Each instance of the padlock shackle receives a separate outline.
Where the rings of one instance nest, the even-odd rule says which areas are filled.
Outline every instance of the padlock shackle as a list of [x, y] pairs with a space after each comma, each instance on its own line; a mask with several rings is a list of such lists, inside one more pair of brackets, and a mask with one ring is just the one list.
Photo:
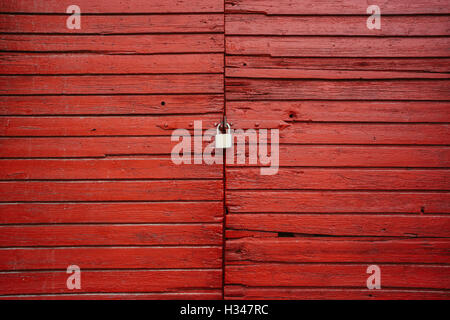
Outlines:
[[[226, 123], [225, 123], [227, 128], [226, 131], [232, 130], [231, 129], [231, 128], [230, 124]], [[219, 132], [220, 128], [223, 124], [224, 123], [219, 123], [217, 126], [217, 132]]]

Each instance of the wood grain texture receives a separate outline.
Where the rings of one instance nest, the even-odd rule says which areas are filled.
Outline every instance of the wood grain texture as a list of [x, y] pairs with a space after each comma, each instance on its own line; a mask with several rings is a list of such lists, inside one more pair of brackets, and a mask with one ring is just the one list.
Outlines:
[[0, 136], [79, 136], [171, 136], [175, 129], [183, 129], [190, 130], [191, 134], [194, 135], [194, 130], [201, 125], [204, 130], [215, 128], [214, 123], [218, 122], [219, 114], [211, 114], [209, 115], [194, 115], [190, 116], [170, 115], [165, 117], [159, 116], [152, 117], [148, 116], [104, 117], [26, 117], [4, 117], [0, 118]]
[[334, 122], [399, 122], [403, 123], [416, 122], [450, 122], [450, 105], [448, 102], [430, 101], [423, 102], [415, 101], [227, 101], [227, 115], [232, 119], [242, 119], [261, 120], [268, 119], [272, 120], [295, 121]]
[[[63, 14], [65, 11], [57, 12], [62, 15], [32, 15], [0, 14], [0, 32], [5, 33], [35, 33], [90, 34], [98, 34], [102, 35], [117, 34], [160, 33], [216, 33], [223, 32], [224, 28], [223, 14], [191, 14], [169, 15], [164, 14], [140, 15], [82, 15], [81, 29], [68, 29], [66, 23], [68, 15]], [[81, 6], [82, 14], [86, 8]]]
[[269, 55], [273, 57], [447, 57], [450, 47], [450, 40], [446, 37], [419, 37], [415, 38], [401, 37], [379, 37], [375, 38], [365, 37], [359, 37], [355, 38], [347, 37], [281, 37], [267, 36], [263, 37], [253, 36], [227, 36], [226, 47], [226, 53], [234, 55]]
[[[226, 36], [225, 76], [227, 117], [235, 129], [279, 129], [279, 170], [275, 175], [261, 176], [260, 163], [248, 164], [248, 150], [228, 150], [236, 156], [246, 156], [246, 164], [237, 164], [228, 157], [226, 169], [226, 258], [224, 299], [448, 299], [449, 227], [448, 145], [449, 99], [447, 94], [449, 77], [448, 8], [444, 1], [380, 1], [382, 29], [370, 30], [366, 27], [368, 2], [358, 0], [331, 2], [326, 0], [312, 1], [232, 0], [226, 2], [225, 30]], [[381, 266], [382, 290], [368, 290], [366, 267], [372, 264]]]
[[228, 263], [274, 263], [278, 262], [287, 263], [389, 263], [425, 263], [446, 264], [450, 263], [450, 240], [423, 240], [419, 239], [393, 240], [368, 240], [364, 239], [358, 240], [334, 239], [320, 240], [322, 239], [305, 240], [301, 238], [285, 238], [253, 239], [249, 238], [227, 241], [226, 258]]
[[218, 113], [223, 111], [223, 94], [217, 94], [213, 95], [124, 95], [102, 96], [72, 96], [68, 95], [62, 96], [2, 96], [0, 99], [0, 115], [79, 115], [136, 114], [140, 115], [149, 114], [195, 114]]
[[[366, 289], [366, 281], [368, 276], [366, 272], [368, 265], [323, 264], [315, 265], [264, 264], [258, 264], [249, 266], [230, 266], [226, 268], [226, 284], [239, 284], [247, 286], [277, 286], [284, 287], [288, 286], [309, 287], [348, 287]], [[450, 268], [446, 266], [399, 265], [379, 265], [382, 273], [384, 288], [411, 288], [444, 289], [448, 288]]]
[[[313, 15], [336, 14], [340, 15], [345, 14], [362, 15], [366, 15], [366, 10], [369, 5], [366, 0], [353, 0], [349, 1], [343, 0], [334, 1], [326, 0], [308, 0], [304, 1], [288, 0], [272, 1], [274, 0], [231, 0], [226, 2], [225, 9], [227, 13], [236, 12], [257, 12], [269, 14], [286, 14], [291, 15], [296, 14]], [[407, 0], [401, 0], [393, 2], [388, 0], [380, 0], [377, 5], [382, 9], [382, 14], [423, 14], [427, 13], [434, 14], [441, 14], [450, 12], [445, 0], [434, 0], [430, 1], [420, 0], [416, 0], [412, 3]]]
[[0, 249], [0, 270], [4, 271], [31, 270], [66, 270], [68, 266], [75, 262], [82, 270], [95, 269], [132, 269], [155, 268], [163, 269], [178, 268], [220, 268], [221, 264], [222, 252], [220, 247], [91, 247], [89, 248], [84, 247], [80, 248], [60, 248]]
[[[198, 288], [211, 289], [220, 289], [222, 280], [220, 270], [207, 269], [205, 270], [130, 270], [87, 271], [83, 272], [83, 283], [79, 293], [123, 293], [142, 292], [147, 293], [151, 292], [172, 293], [180, 291], [184, 292], [194, 289], [194, 293]], [[72, 290], [67, 289], [66, 284], [67, 276], [66, 272], [20, 272], [18, 273], [2, 273], [0, 279], [0, 285], [3, 289], [2, 293], [7, 295], [14, 294], [42, 294], [73, 293]]]
[[202, 223], [222, 222], [223, 208], [222, 201], [200, 202], [191, 201], [187, 202], [106, 202], [84, 203], [0, 203], [0, 224], [57, 224], [80, 223]]
[[[331, 212], [342, 213], [351, 212], [358, 213], [362, 212], [367, 213], [377, 213], [381, 212], [400, 213], [439, 213], [450, 213], [450, 194], [437, 192], [374, 192], [362, 191], [358, 192], [354, 191], [345, 192], [333, 191], [328, 192], [314, 191], [227, 191], [227, 202], [231, 212], [255, 212], [304, 213], [313, 212], [324, 213]], [[290, 219], [291, 215], [283, 216], [274, 216], [275, 219], [279, 221], [281, 217]], [[245, 216], [248, 218], [261, 219], [260, 215], [255, 216]], [[426, 221], [427, 217], [417, 217]], [[381, 220], [384, 218], [377, 218]]]
[[192, 34], [188, 35], [184, 34], [129, 35], [114, 35], [101, 37], [94, 35], [17, 35], [4, 34], [0, 36], [0, 50], [22, 52], [69, 52], [92, 53], [101, 53], [105, 54], [114, 53], [128, 54], [185, 53], [219, 53], [223, 52], [224, 35], [220, 34]]
[[69, 74], [139, 74], [195, 73], [221, 73], [223, 70], [223, 54], [177, 54], [155, 55], [126, 55], [80, 54], [34, 54], [12, 53], [4, 53], [0, 55], [0, 69], [1, 74]]
[[[279, 134], [279, 142], [285, 144], [375, 144], [373, 145], [381, 144], [385, 145], [392, 144], [397, 145], [401, 144], [410, 145], [446, 145], [450, 144], [450, 126], [446, 124], [374, 124], [366, 123], [362, 124], [354, 123], [291, 123], [283, 127], [273, 125], [271, 129], [280, 129]], [[235, 128], [243, 129], [247, 129], [249, 126], [239, 120], [233, 122]], [[261, 121], [249, 122], [251, 128], [255, 128], [255, 123], [258, 123], [260, 129], [265, 122]], [[270, 141], [270, 136], [266, 137], [259, 136], [259, 141]], [[241, 135], [236, 134], [237, 137]]]
[[292, 35], [355, 36], [445, 36], [450, 34], [449, 24], [450, 20], [449, 16], [390, 16], [384, 15], [384, 7], [382, 10], [382, 28], [378, 30], [376, 29], [371, 30], [367, 28], [366, 22], [369, 16], [362, 9], [359, 16], [274, 16], [258, 14], [230, 14], [226, 15], [226, 35]]
[[420, 78], [426, 78], [432, 75], [428, 73], [443, 73], [448, 74], [450, 70], [450, 58], [372, 58], [368, 57], [364, 58], [346, 58], [324, 57], [319, 58], [297, 57], [281, 57], [228, 55], [226, 58], [226, 67], [236, 69], [250, 77], [251, 71], [256, 73], [260, 69], [271, 69], [307, 71], [309, 70], [322, 71], [328, 71], [331, 75], [333, 71], [358, 71], [362, 76], [365, 72], [374, 71], [378, 71], [381, 76], [383, 71], [388, 75], [395, 76], [397, 71], [403, 75], [408, 71]]
[[[162, 2], [151, 0], [139, 0], [124, 4], [121, 0], [103, 1], [95, 1], [81, 0], [76, 4], [81, 7], [85, 13], [169, 13], [208, 12], [223, 12], [224, 5], [222, 1], [216, 0], [189, 0], [167, 0]], [[62, 1], [56, 0], [44, 1], [21, 0], [1, 3], [0, 12], [4, 12], [45, 13], [58, 13], [63, 14], [66, 12], [66, 8], [72, 4], [70, 1]]]
[[0, 76], [0, 94], [9, 95], [53, 94], [146, 94], [161, 93], [168, 94], [191, 93], [221, 93], [223, 90], [223, 79], [221, 74], [200, 74], [188, 75], [127, 75], [93, 76], [88, 75], [80, 77], [78, 76]]
[[304, 288], [288, 288], [284, 287], [272, 288], [255, 288], [231, 285], [225, 285], [225, 299], [242, 300], [449, 300], [450, 294], [445, 290], [428, 290], [406, 289], [387, 289], [379, 290], [359, 289], [347, 288], [343, 289], [327, 288], [314, 289]]
[[0, 180], [58, 179], [65, 180], [73, 179], [77, 180], [87, 179], [91, 180], [98, 179], [102, 180], [123, 179], [222, 179], [223, 172], [219, 165], [204, 165], [193, 164], [175, 165], [170, 159], [138, 158], [132, 159], [91, 159], [87, 160], [65, 159], [51, 159], [41, 160], [35, 159], [23, 160], [0, 160]]
[[[237, 78], [226, 78], [226, 98], [230, 100], [294, 100], [315, 99], [340, 100], [450, 100], [450, 95], [448, 89], [450, 81], [446, 80], [389, 80], [369, 81], [370, 80], [352, 81], [299, 80], [287, 79], [259, 79]], [[421, 91], [416, 89], [421, 87]]]
[[[158, 181], [100, 181], [86, 182], [82, 181], [72, 182], [40, 182], [34, 181], [0, 182], [0, 198], [3, 202], [26, 201], [165, 201], [188, 200], [220, 200], [224, 197], [221, 191], [222, 181], [218, 180], [203, 181], [201, 180], [164, 180]], [[185, 190], [189, 190], [188, 194]]]
[[[228, 215], [226, 223], [228, 228], [248, 230], [265, 231], [286, 232], [309, 235], [346, 236], [409, 237], [448, 237], [450, 229], [450, 218], [447, 216], [415, 215], [380, 215], [330, 214], [281, 214], [232, 214]], [[266, 206], [265, 211], [271, 211], [270, 207]]]
[[279, 172], [275, 175], [261, 177], [259, 168], [227, 168], [227, 189], [235, 190], [242, 189], [277, 189], [281, 188], [286, 189], [328, 189], [384, 190], [450, 190], [450, 170], [416, 170], [394, 169], [365, 169], [303, 168], [280, 168]]
[[158, 246], [165, 245], [220, 245], [222, 241], [221, 232], [222, 226], [218, 224], [146, 224], [120, 225], [109, 224], [105, 225], [56, 225], [34, 226], [1, 226], [0, 247], [16, 247], [81, 246], [131, 246], [154, 245]]
[[29, 138], [4, 138], [0, 139], [0, 157], [7, 158], [24, 158], [49, 157], [53, 158], [78, 157], [105, 157], [106, 155], [113, 156], [147, 155], [151, 154], [156, 155], [164, 154], [169, 155], [177, 142], [171, 142], [168, 135], [163, 137], [90, 137], [84, 138], [80, 137], [74, 138], [67, 137]]
[[[293, 145], [279, 145], [279, 166], [311, 166], [334, 167], [406, 167], [445, 168], [449, 166], [450, 160], [449, 156], [450, 152], [450, 148], [446, 146], [387, 146], [333, 145], [303, 145], [297, 144]], [[227, 165], [232, 166], [237, 166], [237, 157], [244, 153], [238, 148], [235, 153], [235, 159], [233, 162], [227, 161]], [[245, 165], [249, 165], [248, 155], [246, 156]]]
[[214, 289], [212, 290], [205, 290], [197, 291], [190, 290], [187, 292], [165, 293], [161, 292], [155, 293], [92, 293], [70, 294], [71, 293], [63, 294], [40, 294], [36, 295], [32, 294], [24, 295], [8, 295], [0, 296], [0, 300], [15, 300], [19, 299], [24, 300], [222, 300], [222, 289]]

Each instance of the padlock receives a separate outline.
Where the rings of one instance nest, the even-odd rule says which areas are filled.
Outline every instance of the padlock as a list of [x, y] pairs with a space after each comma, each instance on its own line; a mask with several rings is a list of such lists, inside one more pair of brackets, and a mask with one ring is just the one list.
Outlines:
[[218, 149], [223, 149], [230, 148], [232, 145], [232, 138], [230, 125], [227, 122], [227, 125], [226, 123], [227, 129], [225, 134], [220, 132], [220, 130], [221, 122], [217, 127], [217, 132], [215, 138], [215, 147]]

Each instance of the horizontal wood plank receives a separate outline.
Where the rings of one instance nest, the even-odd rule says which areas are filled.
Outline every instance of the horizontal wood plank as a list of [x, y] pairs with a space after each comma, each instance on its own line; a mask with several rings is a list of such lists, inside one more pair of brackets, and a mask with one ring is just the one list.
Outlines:
[[[226, 2], [225, 7], [226, 12], [255, 12], [269, 14], [284, 14], [291, 15], [295, 14], [314, 15], [344, 14], [361, 15], [366, 15], [366, 10], [369, 5], [366, 0], [339, 0], [332, 3], [327, 0], [305, 0], [301, 1], [291, 0], [282, 0], [274, 2], [273, 0], [231, 0]], [[387, 0], [381, 0], [376, 4], [381, 7], [382, 14], [438, 14], [449, 13], [450, 11], [445, 0], [433, 0], [429, 1], [423, 0], [416, 0], [412, 3], [407, 0], [399, 0], [394, 2]]]
[[162, 269], [179, 268], [220, 268], [222, 255], [220, 247], [130, 247], [126, 248], [114, 247], [99, 247], [87, 248], [50, 248], [14, 249], [0, 249], [0, 270], [5, 271], [28, 270], [66, 270], [68, 266], [75, 263], [79, 266], [81, 270], [92, 269], [129, 269], [158, 268]]
[[415, 170], [393, 169], [343, 169], [323, 168], [319, 169], [311, 168], [280, 168], [278, 174], [261, 177], [259, 168], [228, 168], [226, 174], [227, 189], [237, 190], [238, 189], [328, 189], [389, 190], [450, 190], [450, 170]]
[[215, 202], [146, 202], [132, 203], [128, 202], [116, 203], [45, 203], [0, 203], [0, 224], [39, 224], [70, 223], [177, 223], [222, 222], [223, 209], [223, 205], [221, 201]]
[[220, 118], [221, 114], [213, 114], [209, 115], [196, 115], [189, 116], [173, 115], [164, 117], [158, 116], [152, 117], [146, 116], [106, 117], [66, 117], [0, 117], [0, 136], [106, 136], [110, 135], [115, 136], [138, 136], [140, 135], [171, 136], [175, 129], [183, 129], [190, 130], [191, 134], [194, 135], [194, 128], [198, 131], [202, 130], [213, 129]]
[[450, 103], [446, 102], [428, 101], [424, 102], [412, 101], [231, 101], [227, 102], [227, 116], [232, 119], [267, 120], [298, 121], [307, 121], [356, 122], [450, 122]]
[[[174, 293], [179, 291], [184, 292], [194, 289], [194, 292], [202, 289], [216, 289], [220, 288], [222, 279], [222, 274], [221, 270], [127, 270], [113, 271], [110, 270], [106, 271], [82, 271], [82, 284], [81, 289], [76, 293], [124, 293], [141, 292], [145, 293], [152, 292]], [[66, 287], [66, 282], [69, 275], [65, 272], [48, 272], [34, 272], [2, 273], [0, 279], [1, 294], [5, 295], [20, 294], [43, 294], [74, 293]]]
[[21, 182], [0, 182], [0, 198], [2, 202], [25, 201], [165, 201], [188, 200], [221, 200], [223, 196], [222, 180], [211, 180], [207, 181], [195, 180], [164, 180], [158, 181], [125, 181], [65, 182], [19, 181]]
[[353, 38], [349, 37], [303, 37], [299, 36], [295, 37], [281, 37], [267, 36], [263, 37], [253, 36], [227, 36], [226, 47], [226, 53], [234, 55], [269, 55], [273, 57], [386, 57], [448, 57], [448, 53], [450, 48], [450, 40], [446, 37], [421, 37], [413, 38], [391, 37], [378, 37], [376, 38], [364, 37]]
[[[349, 80], [335, 81], [324, 80], [262, 79], [234, 78], [226, 78], [226, 98], [230, 100], [302, 100], [306, 99], [347, 100], [450, 100], [450, 96], [448, 88], [450, 84], [449, 80], [386, 80], [372, 81], [368, 80], [354, 81]], [[6, 87], [2, 92], [9, 91]], [[421, 91], [416, 89], [421, 87]]]
[[226, 255], [227, 263], [231, 265], [235, 263], [243, 262], [248, 263], [300, 263], [382, 263], [425, 263], [448, 264], [450, 260], [450, 240], [417, 240], [413, 239], [401, 240], [371, 241], [363, 239], [359, 240], [322, 239], [306, 240], [300, 238], [270, 239], [261, 239], [248, 239], [228, 240], [226, 248]]
[[[124, 4], [121, 0], [112, 0], [107, 2], [101, 1], [78, 0], [77, 5], [82, 9], [82, 13], [165, 13], [208, 12], [223, 12], [223, 2], [218, 0], [166, 0], [163, 2], [143, 0], [139, 0]], [[57, 13], [64, 14], [68, 6], [73, 3], [69, 1], [50, 0], [38, 2], [31, 0], [21, 0], [12, 2], [5, 2], [0, 5], [0, 12], [41, 13]]]
[[[450, 144], [450, 126], [446, 124], [370, 124], [366, 123], [362, 124], [350, 123], [292, 123], [284, 127], [272, 125], [272, 129], [280, 129], [279, 134], [279, 142], [285, 144], [294, 144], [298, 143], [309, 144], [385, 144], [397, 144], [424, 145], [428, 144], [435, 145], [446, 145]], [[252, 122], [248, 121], [242, 122], [241, 120], [228, 117], [233, 123], [235, 128], [244, 129], [261, 127], [266, 121], [258, 121]], [[270, 141], [270, 134], [267, 138], [259, 134], [258, 139], [259, 143]], [[236, 133], [236, 139], [242, 139], [242, 134]], [[11, 132], [15, 129], [11, 127]]]
[[55, 179], [69, 180], [74, 179], [88, 179], [92, 180], [97, 179], [178, 179], [221, 179], [223, 174], [222, 165], [207, 165], [189, 164], [177, 165], [173, 163], [171, 159], [141, 159], [92, 159], [86, 160], [64, 159], [58, 160], [54, 159], [38, 160], [0, 160], [0, 180]]
[[198, 114], [223, 112], [223, 94], [218, 94], [214, 95], [126, 95], [100, 96], [8, 96], [0, 97], [0, 115], [66, 115], [129, 114]]
[[362, 76], [377, 71], [380, 77], [383, 75], [394, 77], [398, 74], [405, 76], [408, 74], [414, 75], [418, 78], [424, 78], [436, 76], [447, 75], [450, 71], [450, 58], [342, 58], [327, 57], [317, 58], [293, 57], [242, 56], [226, 56], [226, 64], [228, 75], [232, 69], [234, 73], [240, 73], [250, 76], [254, 73], [256, 74], [261, 68], [264, 72], [267, 69], [281, 72], [285, 71], [302, 73], [300, 72], [311, 71], [308, 75], [313, 76], [315, 72], [322, 71], [337, 76], [340, 71], [342, 75], [348, 75], [354, 73]]
[[105, 36], [100, 38], [96, 35], [16, 35], [4, 34], [0, 36], [0, 50], [20, 52], [69, 52], [92, 53], [100, 53], [107, 54], [111, 53], [134, 54], [138, 53], [143, 54], [170, 53], [219, 53], [223, 52], [224, 37], [222, 34], [172, 34], [168, 35], [164, 34], [154, 35], [117, 35]]
[[0, 226], [0, 247], [28, 247], [51, 246], [114, 246], [159, 245], [220, 245], [222, 241], [222, 226], [219, 224], [211, 224], [207, 225], [199, 224], [157, 224], [153, 225], [59, 225], [36, 226]]
[[[312, 235], [345, 236], [408, 237], [448, 237], [450, 229], [450, 217], [446, 216], [402, 215], [386, 215], [324, 214], [283, 214], [232, 214], [227, 216], [227, 227], [233, 229], [284, 232]], [[284, 206], [280, 206], [278, 210], [282, 210]], [[267, 206], [265, 211], [271, 211]], [[378, 197], [379, 202], [383, 199]], [[231, 205], [232, 212], [235, 211]], [[261, 192], [261, 196], [265, 195]], [[284, 199], [280, 198], [279, 201]]]
[[[334, 191], [330, 192], [302, 191], [263, 191], [227, 191], [227, 202], [230, 212], [278, 212], [282, 213], [293, 212], [303, 213], [314, 212], [322, 213], [333, 212], [377, 213], [381, 212], [396, 213], [450, 213], [450, 193], [391, 192], [342, 192]], [[247, 217], [261, 221], [261, 215]], [[274, 220], [281, 220], [281, 217], [274, 215]], [[366, 224], [365, 217], [361, 217], [363, 223]], [[423, 219], [427, 217], [418, 217], [414, 219]], [[350, 215], [347, 219], [351, 220], [353, 219]], [[385, 219], [383, 217], [374, 219]], [[442, 221], [438, 219], [434, 221]], [[447, 236], [444, 232], [443, 236]], [[318, 221], [313, 221], [313, 224]]]
[[259, 14], [230, 14], [226, 15], [226, 35], [295, 35], [348, 36], [445, 36], [450, 34], [450, 30], [448, 26], [450, 22], [450, 17], [446, 16], [388, 16], [384, 15], [384, 7], [382, 10], [382, 29], [368, 29], [366, 23], [369, 15], [363, 15], [366, 13], [361, 11], [359, 16], [270, 16]]
[[447, 290], [434, 290], [400, 289], [388, 289], [384, 288], [381, 290], [357, 289], [347, 288], [343, 289], [325, 288], [316, 289], [304, 288], [255, 288], [229, 285], [224, 287], [225, 295], [225, 300], [232, 299], [241, 300], [449, 300], [450, 294]]
[[[278, 150], [279, 154], [279, 166], [317, 166], [332, 167], [336, 166], [343, 167], [428, 167], [444, 168], [449, 167], [450, 161], [450, 148], [446, 146], [369, 146], [349, 145], [345, 146], [321, 145], [280, 145]], [[237, 163], [238, 158], [244, 156], [243, 148], [236, 148], [234, 155], [234, 161], [231, 160], [231, 155], [227, 157], [227, 165], [231, 166], [242, 165]], [[249, 161], [248, 156], [245, 156], [245, 165], [249, 165]], [[270, 147], [275, 149], [278, 146], [274, 144]], [[275, 165], [274, 160], [271, 160], [273, 165]]]
[[221, 73], [223, 70], [223, 54], [178, 54], [156, 55], [122, 55], [82, 54], [34, 54], [12, 53], [4, 53], [0, 55], [0, 74], [78, 74], [82, 75], [87, 74], [154, 74], [181, 73]]
[[[366, 272], [368, 265], [299, 265], [277, 264], [260, 264], [249, 266], [227, 266], [226, 271], [226, 284], [238, 284], [248, 286], [269, 286], [292, 287], [342, 287], [367, 288], [366, 281], [369, 276]], [[397, 265], [380, 265], [383, 288], [411, 288], [444, 289], [448, 288], [450, 284], [450, 267], [446, 266]]]
[[6, 295], [0, 296], [0, 300], [16, 300], [19, 298], [22, 300], [222, 300], [222, 289], [216, 289], [214, 290], [205, 290], [195, 291], [189, 290], [189, 292], [163, 293], [164, 292], [156, 293], [99, 293], [69, 294], [40, 294], [36, 295], [32, 294], [24, 295]]
[[157, 93], [173, 94], [180, 93], [221, 93], [223, 89], [223, 76], [220, 74], [200, 74], [188, 75], [123, 75], [93, 76], [89, 75], [80, 77], [81, 76], [0, 76], [0, 94], [9, 95], [53, 94], [152, 94]]
[[170, 142], [170, 137], [102, 137], [72, 138], [60, 137], [58, 138], [6, 138], [0, 139], [0, 157], [8, 158], [15, 157], [25, 158], [48, 157], [103, 157], [107, 155], [123, 156], [136, 155], [161, 154], [170, 154], [177, 142]]
[[[68, 29], [66, 23], [69, 15], [62, 15], [66, 11], [60, 11], [61, 15], [25, 15], [0, 14], [0, 33], [56, 33], [79, 34], [99, 34], [103, 35], [112, 34], [123, 34], [128, 33], [132, 34], [145, 33], [192, 33], [223, 32], [224, 29], [223, 14], [206, 14], [160, 15], [154, 14], [149, 16], [141, 15], [83, 15], [85, 7], [81, 7], [82, 15], [80, 29]], [[205, 4], [211, 1], [203, 1]], [[123, 6], [124, 11], [127, 6]]]

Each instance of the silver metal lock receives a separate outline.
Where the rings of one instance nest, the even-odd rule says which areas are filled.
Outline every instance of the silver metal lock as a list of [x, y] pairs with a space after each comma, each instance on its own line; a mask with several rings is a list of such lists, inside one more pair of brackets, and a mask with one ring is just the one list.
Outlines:
[[215, 138], [215, 147], [218, 149], [222, 149], [231, 148], [232, 144], [232, 138], [230, 125], [226, 122], [227, 129], [225, 134], [220, 132], [219, 128], [220, 130], [221, 122], [217, 127], [217, 132]]

